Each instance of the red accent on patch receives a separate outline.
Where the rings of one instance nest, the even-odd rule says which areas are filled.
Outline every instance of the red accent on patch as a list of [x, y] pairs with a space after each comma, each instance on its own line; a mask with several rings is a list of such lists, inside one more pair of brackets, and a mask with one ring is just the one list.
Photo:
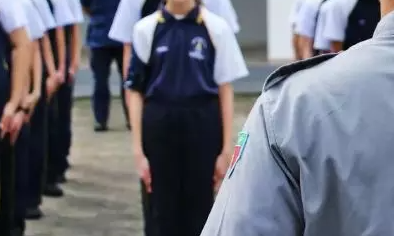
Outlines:
[[234, 149], [234, 154], [233, 152], [232, 160], [230, 165], [231, 169], [235, 164], [239, 158], [240, 154], [240, 153], [242, 146], [236, 145]]

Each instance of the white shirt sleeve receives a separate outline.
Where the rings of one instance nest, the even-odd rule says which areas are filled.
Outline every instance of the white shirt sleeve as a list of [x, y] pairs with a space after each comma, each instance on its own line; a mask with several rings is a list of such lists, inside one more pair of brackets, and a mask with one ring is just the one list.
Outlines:
[[29, 38], [33, 41], [38, 39], [41, 38], [46, 30], [38, 12], [34, 6], [32, 1], [28, 0], [23, 0], [22, 3], [23, 8], [27, 19], [27, 30]]
[[54, 15], [56, 23], [56, 26], [64, 26], [69, 25], [74, 23], [74, 18], [72, 12], [68, 3], [66, 2], [69, 0], [51, 0], [53, 5], [54, 11]]
[[10, 33], [15, 30], [26, 26], [27, 21], [20, 2], [16, 1], [12, 1], [0, 0], [0, 22], [2, 26], [7, 33]]
[[40, 16], [41, 19], [46, 29], [47, 31], [56, 27], [56, 25], [54, 17], [46, 0], [33, 0], [33, 3]]
[[306, 0], [302, 5], [301, 7], [297, 18], [295, 32], [300, 35], [305, 37], [314, 38], [316, 23], [316, 17], [319, 9], [320, 3], [321, 0]]
[[143, 0], [121, 0], [116, 12], [108, 37], [112, 39], [126, 44], [132, 42], [132, 35], [133, 29], [136, 24], [141, 18], [141, 11], [143, 4]]
[[296, 24], [299, 12], [302, 5], [302, 1], [304, 0], [296, 0], [292, 8], [289, 19], [290, 25], [291, 25], [293, 29], [295, 25]]
[[315, 39], [314, 40], [314, 49], [319, 50], [330, 50], [330, 42], [324, 35], [326, 24], [327, 13], [331, 10], [332, 5], [330, 1], [324, 3], [321, 7], [318, 18], [317, 22]]
[[64, 0], [62, 1], [67, 1], [71, 10], [71, 12], [73, 16], [73, 23], [75, 24], [79, 24], [83, 22], [84, 20], [83, 12], [82, 7], [80, 0]]
[[222, 18], [215, 15], [210, 12], [204, 8], [202, 8], [204, 21], [209, 32], [213, 43], [215, 48], [216, 56], [215, 54], [214, 73], [214, 78], [217, 85], [221, 85], [226, 83], [230, 83], [238, 79], [248, 76], [249, 74], [243, 55], [237, 41], [236, 37], [234, 33], [228, 25]]
[[327, 13], [326, 23], [326, 27], [324, 32], [324, 36], [330, 41], [336, 41], [341, 42], [345, 40], [345, 33], [348, 22], [349, 15], [355, 6], [358, 0], [345, 0], [347, 1], [339, 0], [332, 0], [331, 4], [332, 6]]
[[221, 17], [224, 18], [229, 25], [233, 31], [234, 33], [238, 33], [240, 30], [240, 26], [238, 20], [237, 14], [235, 10], [231, 1], [232, 0], [204, 0], [204, 5], [205, 5], [207, 9]]

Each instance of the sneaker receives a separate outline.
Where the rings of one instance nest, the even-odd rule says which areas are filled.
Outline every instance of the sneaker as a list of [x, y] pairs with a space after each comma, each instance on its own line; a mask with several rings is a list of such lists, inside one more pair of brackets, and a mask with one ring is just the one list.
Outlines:
[[64, 193], [62, 189], [56, 184], [47, 184], [44, 189], [43, 195], [49, 197], [58, 198], [64, 196]]
[[94, 127], [94, 131], [97, 132], [104, 132], [108, 131], [108, 129], [107, 125], [97, 123]]
[[33, 207], [31, 208], [27, 208], [26, 210], [26, 214], [25, 219], [28, 220], [37, 220], [41, 219], [44, 215], [40, 208], [38, 207]]

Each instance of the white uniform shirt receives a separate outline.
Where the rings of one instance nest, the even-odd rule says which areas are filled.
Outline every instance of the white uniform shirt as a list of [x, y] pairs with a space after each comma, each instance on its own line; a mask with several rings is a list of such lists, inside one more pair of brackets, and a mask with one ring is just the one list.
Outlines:
[[13, 31], [26, 26], [27, 22], [25, 15], [22, 9], [21, 3], [18, 1], [0, 0], [0, 22], [3, 29], [8, 33], [14, 32]]
[[[132, 30], [134, 26], [141, 18], [141, 10], [144, 4], [144, 0], [121, 0], [114, 18], [109, 34], [109, 38], [124, 43], [131, 43], [132, 35]], [[238, 22], [237, 16], [233, 7], [231, 0], [203, 0], [204, 5], [211, 11], [216, 14], [224, 18], [230, 26], [233, 32], [237, 33], [240, 29]]]
[[330, 12], [333, 7], [332, 1], [327, 1], [321, 6], [317, 22], [316, 31], [314, 41], [314, 46], [313, 44], [314, 49], [319, 50], [329, 51], [330, 49], [330, 40], [327, 39], [324, 34], [326, 29], [327, 18], [328, 12]]
[[72, 14], [73, 18], [73, 24], [79, 24], [83, 22], [84, 20], [82, 6], [80, 0], [64, 0], [62, 1], [67, 1], [68, 4]]
[[352, 11], [356, 5], [358, 0], [329, 0], [333, 2], [329, 3], [333, 6], [330, 9], [327, 13], [326, 22], [326, 26], [324, 32], [324, 37], [331, 41], [343, 42], [345, 39], [346, 28], [348, 23], [348, 18]]
[[29, 38], [33, 41], [37, 40], [43, 36], [46, 30], [46, 28], [39, 14], [39, 13], [31, 0], [20, 0], [23, 8], [23, 10], [27, 19], [27, 30]]
[[47, 31], [56, 27], [56, 23], [54, 17], [46, 0], [32, 0], [33, 3], [41, 19]]
[[306, 0], [296, 0], [292, 8], [289, 19], [290, 24], [293, 29], [295, 28], [296, 23], [299, 16], [299, 13], [303, 3]]
[[317, 19], [316, 18], [319, 11], [319, 9], [323, 0], [305, 0], [300, 9], [298, 17], [296, 23], [295, 32], [300, 35], [303, 36], [310, 38], [314, 38], [315, 36], [316, 23]]
[[[248, 76], [249, 73], [244, 59], [234, 33], [225, 21], [221, 18], [207, 10], [206, 8], [202, 7], [202, 16], [211, 38], [213, 45], [215, 45], [215, 49], [214, 80], [219, 85], [232, 82], [238, 79]], [[148, 63], [151, 53], [154, 33], [158, 20], [158, 12], [156, 12], [138, 22], [135, 26], [133, 32], [133, 44], [137, 57], [144, 63]]]
[[74, 23], [74, 17], [70, 7], [67, 1], [70, 1], [68, 0], [51, 0], [52, 4], [53, 4], [55, 21], [56, 21], [56, 25], [60, 27], [70, 25]]

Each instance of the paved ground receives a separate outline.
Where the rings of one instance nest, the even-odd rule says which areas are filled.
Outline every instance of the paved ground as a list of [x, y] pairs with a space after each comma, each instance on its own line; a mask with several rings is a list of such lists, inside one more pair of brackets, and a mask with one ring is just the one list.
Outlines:
[[[92, 130], [92, 120], [89, 101], [85, 100], [80, 100], [75, 103], [74, 116], [74, 142], [71, 161], [73, 166], [68, 175], [69, 182], [63, 186], [67, 195], [62, 199], [57, 200], [51, 199], [45, 199], [43, 207], [47, 217], [40, 221], [28, 223], [27, 236], [140, 236], [142, 227], [139, 192], [138, 178], [134, 172], [130, 146], [129, 132], [125, 131], [123, 118], [119, 100], [114, 100], [112, 108], [111, 132], [104, 134], [95, 134]], [[236, 115], [234, 125], [234, 134], [240, 129], [256, 97], [250, 96], [237, 96], [236, 101]]]

